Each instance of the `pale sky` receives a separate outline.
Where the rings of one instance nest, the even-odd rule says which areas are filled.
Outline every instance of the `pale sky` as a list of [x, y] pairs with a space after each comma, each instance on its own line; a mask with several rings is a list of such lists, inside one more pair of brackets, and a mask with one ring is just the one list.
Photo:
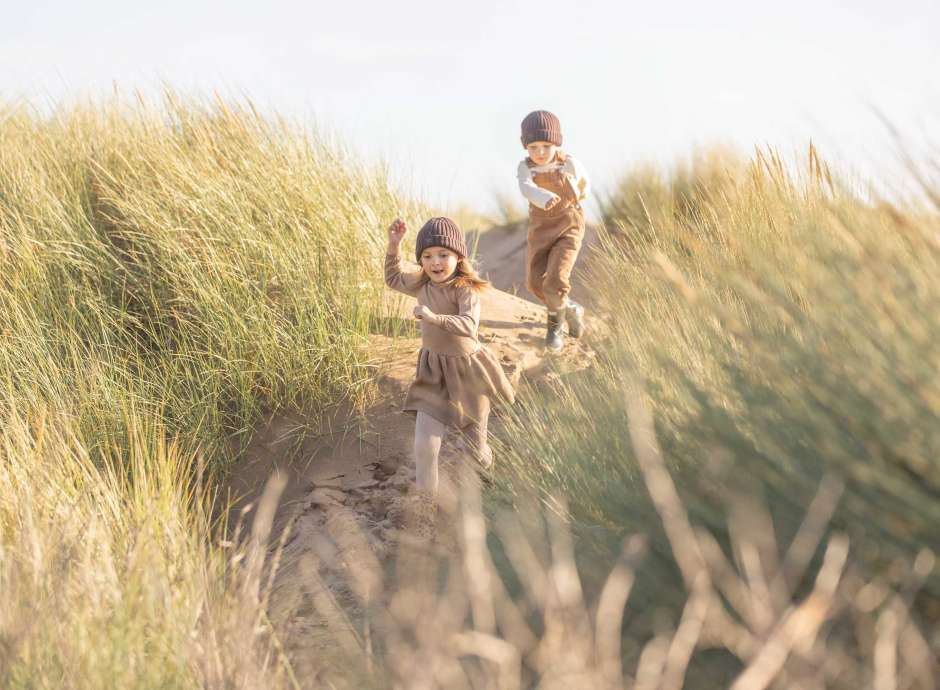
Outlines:
[[878, 174], [889, 139], [872, 106], [913, 135], [933, 130], [940, 114], [940, 0], [725, 0], [660, 2], [492, 0], [449, 1], [211, 2], [172, 0], [143, 4], [117, 0], [4, 2], [0, 32], [0, 99], [23, 99], [44, 106], [113, 89], [155, 91], [163, 81], [186, 93], [248, 95], [262, 107], [308, 123], [323, 122], [365, 157], [387, 159], [407, 188], [445, 210], [463, 203], [488, 211], [496, 192], [517, 196], [514, 171], [522, 155], [518, 123], [528, 111], [545, 107], [560, 116], [567, 150], [584, 163], [600, 191], [613, 184], [618, 174], [640, 160], [670, 164], [703, 144], [724, 143], [750, 151], [755, 144], [772, 144], [789, 153], [803, 149], [811, 136], [828, 156], [865, 174]]

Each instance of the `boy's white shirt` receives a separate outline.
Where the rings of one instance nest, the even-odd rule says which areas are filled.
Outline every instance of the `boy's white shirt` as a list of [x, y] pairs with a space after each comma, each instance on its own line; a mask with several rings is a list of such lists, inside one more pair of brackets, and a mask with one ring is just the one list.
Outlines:
[[533, 174], [551, 172], [560, 169], [565, 175], [579, 201], [586, 199], [589, 189], [589, 179], [585, 170], [572, 156], [566, 154], [566, 159], [563, 164], [555, 161], [539, 166], [528, 167], [527, 159], [523, 159], [518, 166], [517, 174], [520, 191], [527, 200], [539, 208], [544, 209], [547, 203], [553, 199], [556, 195], [550, 191], [539, 187], [533, 180]]

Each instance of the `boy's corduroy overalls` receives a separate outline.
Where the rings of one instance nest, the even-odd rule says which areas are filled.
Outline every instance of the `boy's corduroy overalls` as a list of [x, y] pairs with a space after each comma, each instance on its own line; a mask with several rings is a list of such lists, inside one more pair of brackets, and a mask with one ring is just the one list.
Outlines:
[[[559, 169], [549, 172], [537, 172], [532, 175], [535, 184], [559, 196], [560, 200], [554, 207], [546, 211], [530, 203], [529, 212], [527, 264], [527, 287], [537, 297], [545, 303], [549, 310], [557, 310], [563, 308], [571, 288], [570, 275], [578, 255], [584, 235], [585, 227], [584, 214], [578, 199], [578, 194], [563, 171]], [[564, 163], [564, 154], [558, 151], [557, 157], [558, 163]], [[535, 167], [531, 159], [527, 159], [528, 167]]]

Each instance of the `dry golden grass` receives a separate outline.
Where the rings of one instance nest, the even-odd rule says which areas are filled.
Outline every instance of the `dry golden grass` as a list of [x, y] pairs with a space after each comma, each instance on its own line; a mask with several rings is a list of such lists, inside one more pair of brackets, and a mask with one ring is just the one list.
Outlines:
[[[211, 520], [212, 485], [261, 411], [295, 405], [314, 414], [369, 395], [371, 367], [365, 342], [380, 302], [381, 227], [394, 214], [417, 220], [421, 208], [396, 198], [379, 172], [364, 169], [337, 148], [244, 106], [184, 102], [170, 94], [160, 107], [121, 103], [63, 109], [46, 118], [18, 107], [0, 112], [0, 548], [0, 683], [10, 688], [277, 688], [322, 687], [478, 688], [877, 687], [933, 687], [936, 640], [926, 633], [937, 591], [928, 544], [940, 515], [933, 499], [937, 443], [936, 341], [938, 228], [935, 210], [870, 203], [842, 187], [813, 151], [801, 179], [768, 153], [749, 161], [706, 158], [670, 179], [650, 170], [627, 176], [606, 210], [610, 227], [589, 272], [616, 336], [601, 344], [601, 369], [562, 382], [546, 397], [531, 396], [513, 420], [528, 442], [504, 449], [500, 488], [527, 510], [489, 515], [470, 488], [451, 517], [452, 541], [433, 551], [405, 549], [389, 574], [373, 559], [306, 563], [302, 587], [326, 636], [311, 659], [293, 657], [283, 621], [270, 620], [271, 516], [279, 487], [272, 483], [249, 533], [226, 541]], [[325, 566], [345, 572], [351, 597], [339, 602], [321, 580]]]
[[[653, 563], [637, 579], [638, 596], [657, 605], [629, 620], [626, 638], [655, 636], [658, 609], [678, 617], [685, 603], [678, 593], [691, 584], [668, 531], [655, 530], [657, 509], [626, 422], [634, 417], [621, 394], [628, 380], [643, 379], [665, 455], [694, 529], [711, 533], [715, 551], [745, 570], [745, 580], [785, 578], [774, 554], [797, 542], [801, 521], [826, 475], [845, 483], [829, 527], [842, 533], [850, 546], [846, 567], [859, 577], [906, 589], [911, 562], [924, 566], [912, 615], [922, 630], [934, 627], [940, 613], [940, 583], [930, 554], [940, 513], [936, 499], [940, 419], [938, 327], [933, 315], [939, 312], [940, 217], [927, 188], [919, 203], [889, 204], [841, 184], [812, 148], [802, 166], [789, 169], [773, 152], [759, 152], [751, 161], [706, 154], [670, 177], [646, 168], [627, 174], [605, 208], [608, 232], [593, 250], [583, 279], [590, 282], [614, 335], [596, 347], [603, 353], [597, 370], [565, 381], [520, 407], [508, 433], [530, 441], [504, 449], [509, 465], [502, 484], [509, 495], [536, 487], [546, 496], [565, 495], [587, 558], [610, 561], [619, 539], [634, 530], [650, 534]], [[826, 634], [843, 641], [861, 672], [826, 679], [826, 688], [872, 683], [870, 634], [851, 643], [844, 623], [834, 621]], [[811, 555], [812, 569], [786, 587], [783, 599], [805, 596], [825, 558], [821, 544]], [[735, 663], [699, 651], [691, 660], [700, 670], [736, 668]], [[738, 493], [768, 507], [765, 521], [733, 508]], [[734, 546], [743, 535], [755, 541], [769, 533], [772, 539], [750, 555]], [[884, 596], [866, 614], [894, 618], [892, 597]], [[765, 621], [782, 622], [775, 612]]]
[[42, 116], [23, 106], [0, 110], [0, 486], [0, 682], [9, 687], [274, 687], [286, 673], [264, 618], [257, 582], [246, 595], [242, 572], [211, 536], [206, 489], [230, 463], [261, 411], [296, 406], [317, 414], [344, 400], [356, 403], [369, 393], [372, 365], [365, 341], [384, 290], [377, 270], [386, 220], [401, 213], [410, 218], [419, 208], [396, 197], [380, 171], [364, 168], [340, 149], [284, 122], [265, 120], [249, 104], [193, 103], [168, 92], [162, 104], [115, 102], [73, 106]]

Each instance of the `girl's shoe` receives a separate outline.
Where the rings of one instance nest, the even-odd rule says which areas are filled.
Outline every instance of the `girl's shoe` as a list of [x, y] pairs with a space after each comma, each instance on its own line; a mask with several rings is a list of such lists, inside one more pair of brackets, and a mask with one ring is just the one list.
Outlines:
[[456, 441], [457, 448], [462, 457], [469, 459], [475, 466], [478, 470], [487, 471], [491, 469], [493, 465], [493, 452], [489, 444], [485, 445], [482, 449], [478, 449], [461, 434]]
[[584, 331], [584, 309], [581, 305], [569, 300], [568, 304], [565, 310], [565, 317], [568, 327], [568, 334], [572, 337], [577, 339], [581, 337]]
[[487, 444], [481, 451], [476, 454], [476, 459], [480, 466], [485, 471], [489, 471], [493, 469], [494, 459], [492, 448]]
[[561, 309], [556, 313], [548, 312], [547, 321], [547, 330], [545, 342], [545, 347], [550, 350], [554, 351], [558, 351], [562, 349], [564, 342], [562, 328], [565, 318], [565, 309]]

